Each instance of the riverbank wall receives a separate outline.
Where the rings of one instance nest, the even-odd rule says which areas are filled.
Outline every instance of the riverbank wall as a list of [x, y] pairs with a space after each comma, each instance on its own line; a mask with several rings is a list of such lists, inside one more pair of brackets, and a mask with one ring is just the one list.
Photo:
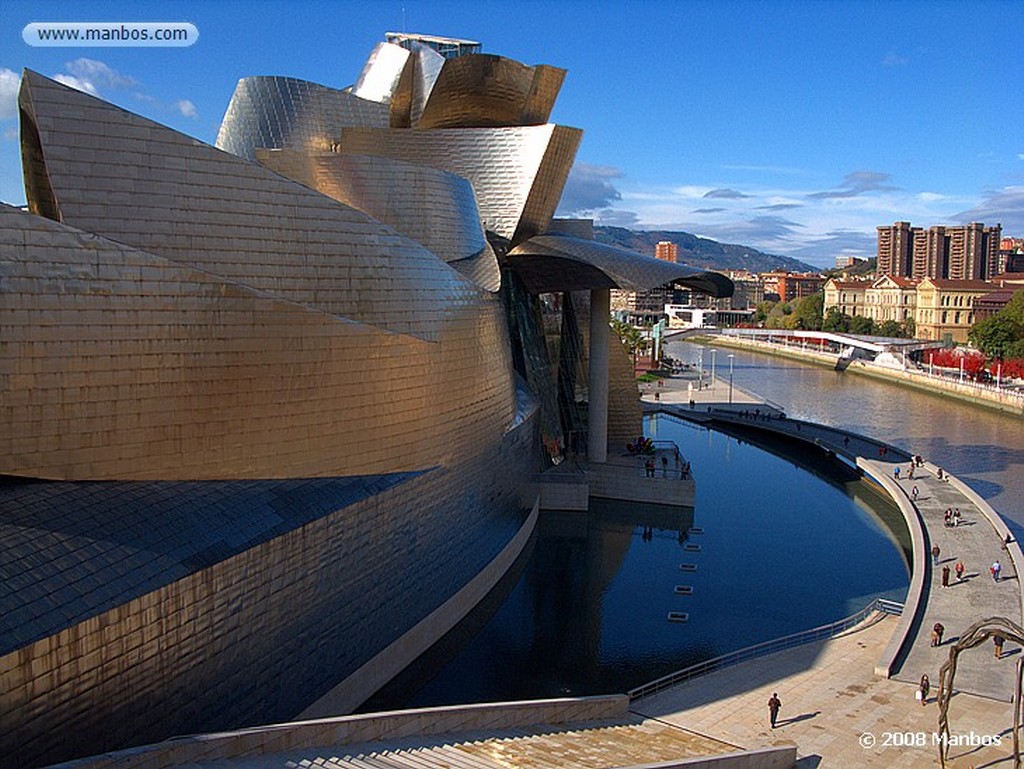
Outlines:
[[[1024, 392], [969, 382], [961, 382], [923, 371], [908, 369], [896, 369], [879, 366], [867, 361], [857, 360], [848, 365], [847, 372], [879, 379], [962, 402], [1024, 417]], [[805, 346], [786, 345], [755, 340], [748, 340], [722, 334], [689, 337], [686, 341], [717, 346], [748, 350], [834, 368], [839, 360], [838, 354], [818, 350]]]

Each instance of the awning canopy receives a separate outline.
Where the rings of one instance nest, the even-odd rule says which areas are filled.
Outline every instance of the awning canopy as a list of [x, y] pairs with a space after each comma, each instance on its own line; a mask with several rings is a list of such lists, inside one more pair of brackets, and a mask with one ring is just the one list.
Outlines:
[[561, 234], [545, 234], [532, 237], [507, 253], [507, 264], [523, 281], [530, 293], [541, 293], [608, 288], [616, 288], [632, 291], [645, 291], [668, 284], [678, 285], [717, 297], [727, 297], [733, 294], [735, 284], [725, 275], [658, 259], [594, 241]]

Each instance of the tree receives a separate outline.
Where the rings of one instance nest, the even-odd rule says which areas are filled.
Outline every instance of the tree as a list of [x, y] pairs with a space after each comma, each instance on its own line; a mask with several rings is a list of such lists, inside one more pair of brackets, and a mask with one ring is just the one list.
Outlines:
[[818, 293], [805, 297], [799, 301], [794, 310], [796, 317], [797, 327], [807, 330], [821, 330], [823, 321], [824, 292], [818, 292]]
[[883, 322], [877, 327], [876, 334], [883, 337], [903, 337], [903, 328], [899, 322], [890, 319]]
[[833, 306], [826, 311], [823, 318], [821, 329], [825, 331], [844, 333], [850, 330], [851, 317], [841, 312], [838, 307]]
[[1024, 348], [1024, 290], [1017, 290], [1013, 295], [1007, 305], [994, 316], [976, 322], [967, 336], [972, 343], [989, 357], [1000, 359], [1020, 356]]
[[647, 340], [644, 337], [641, 330], [625, 322], [614, 319], [611, 322], [612, 328], [618, 336], [631, 358], [635, 370], [637, 362], [637, 357], [638, 353], [646, 349]]
[[864, 335], [873, 335], [875, 330], [875, 325], [872, 319], [862, 316], [856, 315], [851, 318], [850, 323], [849, 332], [853, 334]]
[[757, 304], [754, 316], [754, 321], [758, 323], [765, 323], [769, 315], [778, 303], [770, 300], [766, 300]]

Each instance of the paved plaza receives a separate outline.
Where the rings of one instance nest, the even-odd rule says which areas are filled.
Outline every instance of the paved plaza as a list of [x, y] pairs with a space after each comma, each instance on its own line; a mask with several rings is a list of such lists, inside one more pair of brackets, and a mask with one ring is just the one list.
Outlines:
[[[873, 675], [873, 668], [899, 620], [886, 616], [830, 641], [813, 643], [740, 664], [687, 682], [632, 704], [634, 712], [750, 749], [791, 742], [798, 746], [798, 767], [880, 767], [886, 769], [938, 766], [938, 754], [931, 735], [938, 730], [934, 692], [924, 707], [914, 700], [915, 686]], [[950, 710], [951, 735], [999, 735], [1002, 747], [951, 749], [948, 767], [1010, 767], [1012, 706], [1008, 703], [965, 694], [954, 696]], [[771, 730], [767, 702], [775, 691], [783, 704], [777, 728]]]
[[[1001, 616], [1021, 624], [1021, 584], [1000, 535], [974, 502], [929, 463], [908, 477], [910, 455], [864, 437], [795, 419], [752, 422], [741, 413], [763, 400], [732, 387], [732, 403], [721, 396], [729, 392], [728, 382], [696, 390], [694, 370], [652, 384], [643, 394], [646, 411], [662, 410], [698, 420], [712, 414], [717, 420], [760, 425], [806, 440], [850, 459], [866, 457], [874, 472], [890, 477], [900, 467], [899, 489], [920, 515], [927, 553], [937, 544], [941, 553], [935, 566], [928, 555], [921, 593], [922, 619], [910, 627], [907, 644], [891, 680], [876, 676], [873, 672], [900, 621], [881, 617], [862, 629], [837, 638], [781, 652], [702, 677], [637, 702], [635, 712], [752, 749], [792, 739], [802, 759], [799, 765], [912, 767], [939, 765], [931, 732], [939, 731], [934, 698], [941, 666], [960, 633], [979, 619]], [[951, 767], [1011, 766], [1012, 694], [1021, 647], [1008, 642], [998, 660], [990, 642], [961, 654], [950, 711], [951, 734], [967, 741], [1000, 741], [997, 747], [972, 745], [950, 750]], [[779, 729], [769, 729], [767, 700], [776, 691], [785, 705]], [[933, 682], [929, 702], [923, 708], [913, 698], [922, 673]], [[944, 526], [944, 512], [952, 507], [961, 511], [959, 526]], [[942, 644], [934, 648], [929, 640], [936, 621], [945, 627]], [[1003, 567], [1002, 580], [994, 582], [988, 568], [997, 559]], [[958, 582], [953, 569], [959, 560], [965, 564], [964, 578]], [[942, 587], [942, 566], [950, 566], [948, 587]]]

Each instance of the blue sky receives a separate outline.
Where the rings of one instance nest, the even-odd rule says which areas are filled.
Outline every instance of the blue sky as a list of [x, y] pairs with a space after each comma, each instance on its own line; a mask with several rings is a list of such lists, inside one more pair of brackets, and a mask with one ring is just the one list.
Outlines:
[[[598, 222], [638, 228], [680, 229], [727, 242], [741, 243], [827, 267], [838, 254], [874, 255], [876, 226], [903, 218], [921, 226], [977, 221], [1003, 224], [1004, 234], [1024, 237], [1024, 3], [1008, 0], [926, 2], [694, 0], [476, 2], [219, 0], [168, 2], [67, 2], [5, 0], [0, 7], [0, 200], [24, 203], [17, 138], [16, 95], [21, 69], [28, 66], [212, 144], [236, 81], [247, 75], [280, 73], [342, 88], [354, 82], [369, 52], [385, 31], [399, 30], [477, 39], [487, 51], [531, 64], [546, 63], [569, 70], [552, 120], [586, 131], [559, 213], [593, 216]], [[188, 48], [40, 48], [22, 42], [25, 24], [45, 21], [192, 22], [200, 32], [199, 42]]]

